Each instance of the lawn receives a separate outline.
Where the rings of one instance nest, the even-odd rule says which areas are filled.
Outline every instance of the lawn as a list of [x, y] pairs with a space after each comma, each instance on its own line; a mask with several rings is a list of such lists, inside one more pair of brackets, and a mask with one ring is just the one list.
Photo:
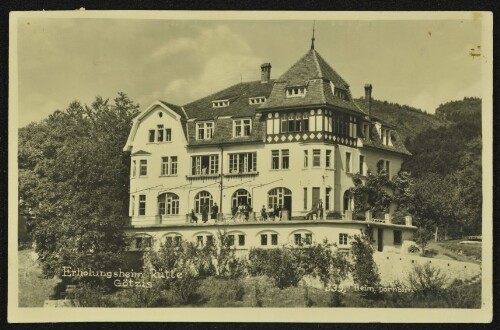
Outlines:
[[60, 281], [59, 279], [46, 279], [42, 278], [42, 271], [36, 260], [37, 257], [35, 252], [31, 249], [27, 250], [19, 250], [19, 307], [43, 307], [44, 301], [50, 298], [50, 296], [54, 293], [54, 289]]
[[482, 246], [481, 242], [477, 242], [469, 244], [460, 244], [461, 240], [448, 240], [429, 244], [429, 247], [434, 248], [440, 253], [449, 257], [455, 260], [468, 262], [481, 263], [482, 251]]

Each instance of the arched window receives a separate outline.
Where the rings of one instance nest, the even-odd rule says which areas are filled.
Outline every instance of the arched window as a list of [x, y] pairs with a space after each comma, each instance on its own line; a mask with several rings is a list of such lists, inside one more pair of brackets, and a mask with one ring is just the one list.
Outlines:
[[159, 214], [162, 215], [178, 215], [179, 213], [179, 196], [173, 193], [164, 193], [158, 196], [158, 202]]
[[251, 195], [247, 190], [243, 189], [238, 189], [232, 196], [232, 207], [246, 204], [250, 206], [251, 204]]
[[133, 236], [130, 244], [130, 248], [131, 250], [142, 251], [151, 249], [151, 248], [153, 244], [153, 239], [151, 235], [144, 233], [140, 233]]
[[181, 243], [183, 238], [181, 234], [176, 232], [169, 232], [171, 233], [166, 233], [163, 237], [161, 241], [163, 245], [170, 245], [179, 246]]
[[353, 207], [353, 198], [351, 193], [350, 190], [346, 190], [344, 193], [343, 200], [343, 208], [344, 212], [347, 211], [352, 211]]
[[288, 189], [283, 187], [278, 187], [280, 188], [275, 188], [270, 190], [268, 193], [268, 207], [274, 209], [279, 206], [280, 207], [289, 210], [291, 213], [291, 198], [292, 194], [291, 190]]
[[203, 205], [207, 204], [209, 208], [209, 213], [213, 203], [213, 198], [211, 194], [209, 192], [205, 191], [200, 191], [202, 192], [197, 193], [195, 197], [195, 206], [194, 211], [197, 213], [201, 213], [202, 207]]

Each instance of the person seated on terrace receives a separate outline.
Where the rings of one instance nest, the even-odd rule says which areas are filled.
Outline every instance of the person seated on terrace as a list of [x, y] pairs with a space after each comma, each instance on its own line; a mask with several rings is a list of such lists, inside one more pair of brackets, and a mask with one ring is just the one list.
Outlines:
[[191, 218], [191, 222], [196, 222], [197, 224], [198, 219], [196, 215], [195, 214], [194, 209], [192, 209], [191, 212], [190, 216]]
[[308, 220], [312, 220], [314, 219], [313, 215], [316, 215], [316, 218], [318, 218], [318, 213], [319, 211], [317, 207], [315, 206], [314, 206], [311, 211], [306, 214], [305, 219]]

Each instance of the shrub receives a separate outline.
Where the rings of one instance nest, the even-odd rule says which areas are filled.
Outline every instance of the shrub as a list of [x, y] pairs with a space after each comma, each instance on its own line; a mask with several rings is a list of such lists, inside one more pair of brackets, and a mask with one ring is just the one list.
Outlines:
[[460, 280], [455, 279], [444, 291], [444, 297], [448, 307], [453, 308], [481, 308], [481, 282], [470, 283], [466, 283]]
[[295, 254], [291, 250], [291, 249], [285, 246], [279, 249], [267, 249], [254, 248], [250, 249], [248, 260], [249, 260], [249, 273], [254, 276], [266, 275], [272, 279], [277, 287], [281, 289], [291, 286], [297, 286], [304, 274], [304, 270], [300, 266]]
[[423, 264], [425, 265], [415, 265], [412, 270], [408, 275], [407, 280], [410, 288], [414, 291], [416, 295], [423, 296], [432, 295], [436, 296], [442, 293], [442, 291], [447, 281], [447, 277], [443, 274], [442, 275], [439, 268], [435, 267], [428, 263]]
[[107, 294], [108, 290], [103, 286], [95, 286], [90, 283], [81, 283], [77, 288], [75, 292], [76, 296], [76, 302], [79, 307], [114, 307], [114, 305]]
[[183, 304], [191, 303], [195, 302], [195, 294], [197, 290], [200, 285], [200, 280], [197, 276], [193, 274], [187, 269], [185, 269], [181, 278], [176, 278], [172, 282], [171, 286], [171, 291], [173, 295], [175, 302]]
[[312, 307], [314, 304], [313, 300], [310, 297], [309, 293], [309, 289], [307, 285], [304, 288], [304, 302], [306, 307]]
[[[353, 270], [352, 274], [354, 282], [360, 286], [365, 286], [377, 288], [380, 284], [380, 278], [377, 266], [373, 258], [374, 249], [371, 243], [371, 236], [364, 232], [360, 235], [356, 235], [353, 237], [353, 241], [351, 245], [351, 252], [353, 260]], [[363, 295], [377, 295], [377, 289], [375, 293], [368, 291]]]
[[241, 280], [237, 279], [227, 279], [211, 277], [204, 280], [199, 290], [202, 294], [204, 299], [208, 299], [212, 303], [209, 305], [225, 307], [226, 306], [232, 306], [232, 303], [239, 301], [243, 301], [245, 293], [245, 288]]

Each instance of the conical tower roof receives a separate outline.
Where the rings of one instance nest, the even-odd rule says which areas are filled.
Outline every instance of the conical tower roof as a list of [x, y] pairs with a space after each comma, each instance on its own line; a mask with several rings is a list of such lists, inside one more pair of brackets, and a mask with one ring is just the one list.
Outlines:
[[[268, 100], [266, 103], [259, 107], [259, 110], [283, 108], [311, 107], [318, 106], [329, 105], [360, 113], [365, 113], [360, 108], [355, 105], [350, 94], [349, 85], [320, 55], [312, 46], [311, 49], [276, 80]], [[286, 97], [286, 89], [291, 87], [307, 87], [304, 97]], [[340, 94], [335, 94], [334, 89], [336, 88], [340, 90]]]

